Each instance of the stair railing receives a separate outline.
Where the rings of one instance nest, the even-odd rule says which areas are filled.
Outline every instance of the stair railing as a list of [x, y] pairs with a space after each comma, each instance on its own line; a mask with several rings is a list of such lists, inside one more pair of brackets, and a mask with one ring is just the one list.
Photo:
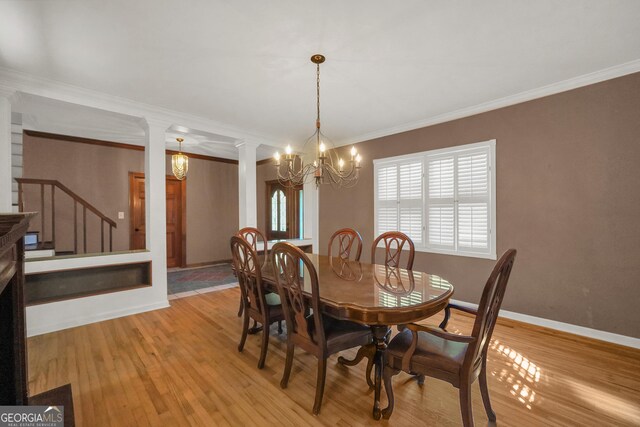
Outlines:
[[101, 221], [101, 251], [105, 253], [105, 222], [108, 226], [108, 238], [109, 252], [113, 252], [113, 229], [118, 227], [116, 222], [105, 215], [91, 204], [64, 185], [56, 180], [25, 178], [14, 178], [18, 184], [18, 203], [20, 212], [24, 212], [24, 206], [23, 185], [40, 185], [40, 210], [42, 239], [44, 242], [46, 220], [45, 222], [45, 186], [51, 186], [51, 241], [55, 249], [55, 200], [56, 188], [70, 196], [74, 204], [73, 214], [74, 222], [74, 253], [78, 254], [78, 204], [82, 209], [83, 239], [83, 253], [87, 253], [87, 211], [96, 215]]

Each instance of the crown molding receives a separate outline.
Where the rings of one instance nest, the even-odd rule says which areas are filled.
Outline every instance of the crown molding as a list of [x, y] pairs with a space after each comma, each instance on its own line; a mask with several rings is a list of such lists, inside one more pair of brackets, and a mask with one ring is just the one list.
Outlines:
[[340, 141], [335, 144], [336, 147], [349, 145], [438, 124], [490, 111], [567, 91], [634, 73], [640, 71], [640, 59], [625, 63], [544, 86], [494, 100], [413, 122], [409, 122], [396, 126], [367, 133]]
[[45, 78], [32, 75], [4, 67], [0, 67], [0, 94], [5, 93], [9, 94], [17, 92], [22, 92], [95, 108], [124, 114], [150, 121], [180, 125], [212, 133], [226, 136], [238, 140], [251, 141], [258, 145], [263, 144], [281, 147], [282, 143], [270, 137], [255, 132], [243, 130], [217, 121], [172, 110], [116, 96]]

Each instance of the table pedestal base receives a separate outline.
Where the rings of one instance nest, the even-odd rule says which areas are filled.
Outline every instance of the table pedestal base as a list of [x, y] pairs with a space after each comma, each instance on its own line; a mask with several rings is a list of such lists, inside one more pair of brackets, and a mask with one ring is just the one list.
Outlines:
[[374, 364], [375, 368], [374, 373], [374, 397], [373, 418], [377, 420], [381, 419], [380, 401], [380, 397], [382, 385], [382, 375], [385, 363], [385, 355], [387, 347], [387, 338], [391, 331], [389, 326], [384, 325], [371, 326], [373, 338], [373, 343], [376, 348], [374, 359]]

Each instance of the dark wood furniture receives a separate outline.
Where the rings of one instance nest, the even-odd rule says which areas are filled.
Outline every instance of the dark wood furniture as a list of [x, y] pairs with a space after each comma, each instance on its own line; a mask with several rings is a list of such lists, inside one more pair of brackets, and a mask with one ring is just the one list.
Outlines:
[[35, 396], [28, 396], [28, 364], [25, 321], [24, 279], [24, 245], [23, 238], [29, 226], [29, 221], [36, 215], [32, 213], [23, 214], [0, 214], [0, 401], [0, 405], [31, 405], [36, 404], [65, 406], [65, 412], [70, 414], [71, 420], [65, 423], [66, 426], [73, 426], [73, 408], [70, 384]]
[[411, 270], [413, 266], [415, 251], [415, 246], [411, 239], [404, 233], [396, 231], [391, 231], [380, 234], [373, 242], [371, 252], [371, 263], [374, 264], [376, 257], [376, 249], [381, 241], [384, 243], [385, 254], [384, 265], [392, 267], [399, 267], [403, 248], [406, 243], [409, 249], [409, 253], [406, 266], [406, 270]]
[[[396, 267], [399, 267], [404, 245], [408, 243], [409, 253], [407, 261], [407, 271], [412, 269], [415, 253], [414, 245], [411, 239], [403, 233], [394, 231], [381, 234], [373, 241], [371, 252], [371, 263], [374, 264], [376, 257], [376, 250], [380, 241], [384, 242], [385, 256], [384, 265], [391, 268], [386, 271], [387, 274], [399, 274]], [[354, 359], [350, 360], [342, 358], [338, 361], [347, 366], [355, 366], [365, 358], [367, 359], [366, 374], [366, 381], [370, 387], [374, 387], [374, 383], [371, 379], [371, 373], [376, 352], [375, 344], [371, 343], [359, 349]], [[402, 329], [404, 325], [398, 326]]]
[[487, 281], [477, 310], [462, 307], [451, 304], [447, 305], [447, 317], [440, 326], [444, 329], [448, 320], [449, 309], [453, 308], [477, 315], [470, 336], [449, 333], [442, 329], [413, 324], [407, 325], [406, 329], [394, 337], [388, 346], [387, 363], [384, 372], [384, 381], [389, 403], [388, 407], [383, 410], [383, 416], [388, 419], [393, 412], [394, 400], [392, 385], [392, 377], [402, 371], [413, 374], [430, 376], [449, 382], [459, 390], [462, 419], [465, 427], [474, 426], [471, 401], [471, 384], [478, 378], [485, 410], [490, 421], [496, 421], [496, 416], [491, 406], [487, 385], [486, 370], [487, 351], [498, 314], [516, 255], [516, 250], [510, 248], [498, 261]]
[[[235, 235], [242, 238], [249, 243], [256, 253], [258, 253], [258, 243], [260, 239], [263, 243], [262, 258], [261, 266], [267, 261], [268, 255], [268, 246], [267, 241], [264, 234], [256, 228], [250, 227], [246, 227], [239, 230]], [[238, 317], [242, 316], [243, 308], [243, 299], [241, 298], [240, 304], [238, 312]]]
[[24, 280], [24, 246], [23, 237], [26, 233], [29, 226], [29, 221], [36, 214], [22, 214], [20, 215], [0, 215], [0, 385], [0, 405], [26, 405], [28, 397], [27, 353], [25, 323]]
[[[318, 367], [315, 400], [312, 413], [319, 414], [325, 386], [327, 358], [331, 355], [344, 350], [371, 342], [372, 337], [369, 328], [361, 324], [345, 320], [336, 319], [324, 314], [321, 309], [318, 280], [318, 275], [314, 266], [306, 255], [298, 248], [289, 243], [281, 242], [273, 246], [272, 253], [272, 263], [275, 273], [275, 282], [280, 294], [287, 324], [287, 348], [285, 368], [281, 384], [282, 389], [287, 387], [292, 367], [295, 345], [300, 347], [318, 358]], [[307, 284], [310, 289], [310, 297], [305, 297], [304, 292]]]
[[363, 244], [361, 235], [356, 230], [349, 228], [344, 228], [336, 231], [330, 238], [328, 248], [328, 256], [332, 257], [333, 246], [334, 240], [337, 239], [338, 247], [337, 257], [344, 259], [350, 259], [354, 243], [356, 243], [356, 246], [354, 260], [359, 262]]
[[242, 334], [238, 350], [242, 353], [249, 329], [249, 318], [262, 324], [262, 336], [261, 353], [258, 365], [259, 370], [264, 367], [268, 347], [269, 327], [273, 322], [278, 322], [278, 332], [282, 333], [281, 323], [285, 318], [279, 296], [275, 294], [266, 295], [262, 281], [261, 266], [256, 252], [248, 242], [239, 236], [232, 236], [230, 243], [233, 263], [241, 292], [242, 304], [244, 314]]
[[[239, 230], [235, 235], [244, 239], [254, 250], [258, 255], [262, 265], [267, 261], [268, 255], [268, 245], [267, 240], [264, 234], [259, 229], [252, 227], [246, 227]], [[260, 241], [262, 241], [262, 249], [257, 248]]]
[[[337, 259], [321, 255], [312, 254], [307, 257], [317, 273], [320, 310], [334, 318], [353, 321], [370, 327], [375, 345], [374, 361], [375, 365], [374, 400], [373, 417], [380, 419], [380, 397], [384, 360], [387, 344], [386, 339], [390, 331], [390, 326], [418, 321], [427, 318], [444, 309], [453, 293], [453, 286], [438, 276], [425, 273], [400, 269], [398, 275], [387, 275], [387, 266], [370, 264], [349, 260], [342, 260], [348, 267], [335, 268]], [[268, 289], [277, 289], [271, 260], [263, 269], [263, 280]], [[312, 282], [307, 274], [301, 291], [306, 300], [312, 299]], [[400, 297], [389, 291], [389, 287], [398, 288], [414, 288]], [[352, 273], [346, 274], [337, 274], [346, 269]], [[398, 277], [402, 277], [403, 283], [398, 282]], [[386, 290], [380, 283], [386, 283]]]
[[29, 398], [29, 405], [40, 406], [64, 406], [64, 427], [73, 427], [75, 424], [73, 403], [71, 385], [67, 384], [62, 386], [49, 390]]

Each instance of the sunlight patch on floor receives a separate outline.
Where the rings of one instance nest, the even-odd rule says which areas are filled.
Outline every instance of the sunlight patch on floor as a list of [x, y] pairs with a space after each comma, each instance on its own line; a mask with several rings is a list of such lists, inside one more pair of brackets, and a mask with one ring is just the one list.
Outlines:
[[518, 401], [530, 410], [536, 399], [536, 391], [532, 389], [532, 386], [540, 381], [541, 373], [541, 368], [524, 356], [515, 350], [501, 343], [495, 339], [491, 344], [490, 348], [502, 356], [507, 357], [511, 362], [512, 371], [504, 367], [499, 373], [491, 372], [499, 381], [510, 385], [510, 394], [517, 398]]
[[627, 424], [630, 420], [634, 424], [640, 425], [640, 405], [636, 402], [631, 402], [607, 392], [573, 379], [564, 378], [560, 381], [565, 383], [570, 391], [579, 399], [586, 403], [589, 407], [593, 407], [596, 411], [605, 413], [613, 418], [623, 421]]

